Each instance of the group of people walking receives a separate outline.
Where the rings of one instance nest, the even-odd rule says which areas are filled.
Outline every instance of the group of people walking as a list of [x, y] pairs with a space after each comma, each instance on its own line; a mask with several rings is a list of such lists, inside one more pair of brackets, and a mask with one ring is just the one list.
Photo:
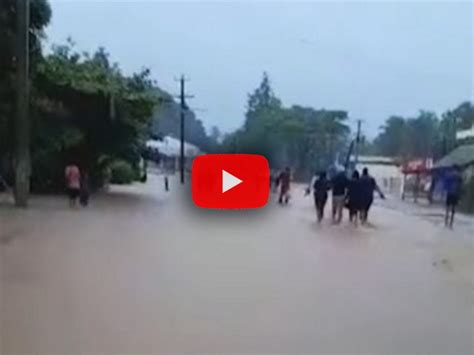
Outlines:
[[89, 202], [90, 189], [89, 182], [89, 176], [86, 170], [81, 171], [77, 165], [73, 163], [71, 163], [66, 166], [65, 171], [65, 178], [67, 193], [69, 200], [70, 207], [76, 207], [78, 200], [82, 207], [86, 207]]
[[329, 190], [332, 190], [332, 219], [335, 224], [339, 224], [342, 219], [344, 206], [349, 209], [349, 219], [356, 227], [359, 221], [363, 224], [367, 224], [369, 211], [373, 202], [375, 190], [384, 199], [385, 197], [373, 177], [369, 175], [368, 169], [364, 167], [361, 177], [357, 170], [354, 170], [350, 179], [346, 175], [345, 171], [339, 171], [330, 179], [327, 178], [326, 172], [321, 172], [318, 176], [314, 176], [307, 190], [307, 194], [313, 192], [318, 222], [321, 222], [324, 217], [324, 212], [328, 197]]
[[[386, 198], [374, 179], [370, 174], [367, 168], [363, 168], [361, 175], [358, 170], [354, 170], [350, 178], [347, 176], [345, 171], [339, 171], [330, 178], [327, 175], [324, 171], [314, 175], [306, 191], [306, 195], [313, 193], [318, 223], [323, 220], [325, 208], [329, 195], [329, 191], [332, 191], [332, 223], [339, 224], [342, 220], [344, 207], [349, 210], [349, 219], [355, 226], [359, 223], [366, 224], [368, 220], [369, 211], [374, 199], [374, 193], [377, 192], [382, 199]], [[445, 225], [452, 229], [457, 205], [460, 199], [463, 181], [460, 167], [456, 165], [444, 176], [443, 190], [446, 196], [445, 205]], [[272, 174], [270, 184], [273, 191], [275, 192], [279, 189], [278, 203], [282, 205], [288, 204], [290, 197], [291, 169], [287, 167], [277, 174]]]
[[306, 193], [313, 191], [318, 223], [324, 218], [324, 212], [328, 197], [328, 191], [332, 189], [332, 219], [335, 224], [339, 224], [342, 219], [344, 206], [349, 209], [349, 220], [357, 226], [359, 219], [362, 224], [367, 223], [369, 211], [374, 199], [374, 192], [377, 191], [382, 199], [385, 197], [373, 177], [369, 175], [368, 169], [364, 167], [361, 177], [357, 170], [354, 170], [350, 179], [346, 175], [345, 171], [339, 171], [329, 180], [325, 172], [321, 172], [318, 176], [314, 176]]
[[[342, 221], [344, 208], [348, 208], [349, 212], [349, 219], [355, 226], [359, 223], [366, 224], [368, 220], [368, 214], [374, 199], [374, 192], [377, 192], [383, 200], [385, 197], [373, 177], [369, 175], [368, 168], [363, 168], [361, 176], [357, 170], [353, 171], [351, 178], [348, 178], [345, 171], [339, 171], [329, 179], [325, 171], [314, 175], [306, 191], [306, 195], [313, 194], [318, 223], [322, 221], [324, 217], [324, 213], [330, 190], [332, 192], [332, 219], [333, 223], [338, 224]], [[291, 173], [288, 166], [273, 179], [275, 188], [279, 188], [278, 204], [287, 204], [290, 198], [290, 189]]]

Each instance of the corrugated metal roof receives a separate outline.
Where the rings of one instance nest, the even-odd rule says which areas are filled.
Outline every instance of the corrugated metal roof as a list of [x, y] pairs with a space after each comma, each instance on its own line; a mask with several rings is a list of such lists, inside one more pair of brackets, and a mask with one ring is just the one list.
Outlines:
[[474, 164], [474, 145], [464, 145], [457, 148], [444, 157], [434, 164], [433, 168], [435, 169], [451, 167], [455, 165], [464, 166]]
[[460, 140], [462, 139], [471, 138], [469, 137], [474, 137], [474, 125], [469, 129], [458, 131], [456, 133], [456, 139]]
[[[391, 157], [384, 156], [366, 155], [359, 155], [358, 158], [358, 163], [360, 164], [375, 165], [399, 165], [395, 159]], [[355, 162], [355, 156], [351, 154], [350, 161], [351, 162]]]
[[[160, 140], [148, 140], [146, 143], [147, 148], [155, 149], [159, 151], [159, 153], [169, 157], [174, 157], [179, 156], [180, 152], [180, 140], [170, 136], [166, 136]], [[186, 157], [193, 157], [199, 155], [200, 151], [198, 147], [192, 144], [185, 142], [184, 147]]]

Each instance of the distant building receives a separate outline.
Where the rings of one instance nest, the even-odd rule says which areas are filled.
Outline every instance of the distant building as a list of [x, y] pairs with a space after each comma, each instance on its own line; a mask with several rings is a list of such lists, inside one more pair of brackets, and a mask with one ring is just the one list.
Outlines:
[[451, 168], [456, 165], [460, 166], [463, 170], [468, 169], [474, 166], [474, 144], [469, 145], [462, 145], [455, 149], [435, 163], [433, 167], [434, 170], [447, 169]]
[[[160, 165], [163, 169], [170, 170], [177, 170], [179, 166], [180, 150], [180, 140], [170, 136], [166, 136], [160, 139], [151, 139], [146, 142], [147, 154], [149, 159], [154, 161]], [[194, 158], [202, 153], [198, 147], [185, 141], [184, 146], [184, 151], [186, 167], [190, 167], [191, 162]]]
[[456, 132], [456, 138], [457, 140], [461, 140], [469, 138], [474, 138], [474, 124], [470, 129], [462, 130]]
[[356, 168], [360, 173], [364, 167], [368, 168], [370, 175], [374, 177], [377, 183], [382, 190], [389, 193], [394, 193], [398, 194], [401, 193], [403, 178], [399, 163], [394, 158], [383, 156], [376, 156], [362, 155], [357, 158], [357, 163], [355, 163], [355, 157], [351, 155], [350, 161], [350, 165]]

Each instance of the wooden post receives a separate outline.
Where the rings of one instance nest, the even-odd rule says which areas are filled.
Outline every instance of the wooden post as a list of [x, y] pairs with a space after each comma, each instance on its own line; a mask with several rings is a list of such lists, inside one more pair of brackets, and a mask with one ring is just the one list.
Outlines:
[[28, 199], [30, 187], [30, 177], [31, 173], [30, 158], [30, 132], [29, 109], [29, 0], [17, 0], [16, 5], [17, 25], [16, 42], [17, 46], [16, 51], [17, 79], [16, 111], [15, 130], [15, 157], [14, 161], [15, 175], [15, 190], [14, 188], [15, 204], [19, 207], [26, 207], [28, 203]]

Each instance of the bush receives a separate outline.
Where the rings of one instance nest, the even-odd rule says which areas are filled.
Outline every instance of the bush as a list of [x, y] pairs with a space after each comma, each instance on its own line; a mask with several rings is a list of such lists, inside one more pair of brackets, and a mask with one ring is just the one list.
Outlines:
[[110, 166], [111, 179], [110, 182], [114, 184], [127, 184], [131, 183], [136, 180], [137, 175], [133, 166], [129, 163], [122, 160], [118, 160], [113, 162]]

